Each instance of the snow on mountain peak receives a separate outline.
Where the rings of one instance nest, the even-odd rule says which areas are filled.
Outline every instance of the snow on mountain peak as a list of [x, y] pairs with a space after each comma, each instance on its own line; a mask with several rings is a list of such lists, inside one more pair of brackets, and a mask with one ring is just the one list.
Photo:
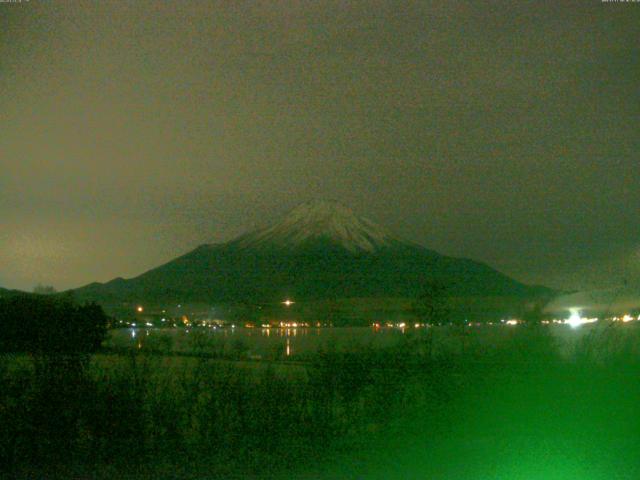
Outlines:
[[263, 243], [270, 243], [288, 246], [296, 246], [315, 239], [326, 239], [336, 243], [351, 251], [373, 251], [381, 247], [390, 245], [396, 239], [383, 228], [367, 219], [358, 216], [349, 208], [337, 202], [321, 200], [304, 203], [295, 208], [278, 223], [273, 226], [257, 231], [242, 238], [240, 244], [244, 246], [250, 246]]

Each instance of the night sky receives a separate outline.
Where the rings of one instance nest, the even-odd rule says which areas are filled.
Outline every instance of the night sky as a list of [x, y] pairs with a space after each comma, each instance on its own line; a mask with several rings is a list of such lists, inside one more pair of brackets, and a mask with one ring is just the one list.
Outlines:
[[0, 2], [0, 287], [30, 289], [39, 282], [63, 289], [121, 276], [132, 277], [205, 243], [225, 241], [248, 230], [271, 223], [299, 203], [312, 199], [335, 199], [406, 238], [447, 254], [481, 260], [522, 281], [569, 289], [593, 288], [640, 280], [640, 3], [555, 2], [331, 2], [61, 1]]

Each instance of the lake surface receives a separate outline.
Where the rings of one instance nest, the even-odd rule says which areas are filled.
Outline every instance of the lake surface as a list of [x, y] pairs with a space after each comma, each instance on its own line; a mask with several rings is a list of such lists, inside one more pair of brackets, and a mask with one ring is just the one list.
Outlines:
[[140, 349], [168, 349], [178, 352], [191, 352], [200, 350], [217, 349], [229, 354], [229, 350], [244, 348], [249, 355], [260, 357], [277, 355], [285, 357], [314, 352], [320, 349], [346, 349], [363, 346], [381, 347], [390, 346], [403, 339], [404, 333], [399, 329], [381, 329], [377, 331], [372, 328], [360, 327], [337, 328], [226, 328], [212, 329], [206, 328], [182, 329], [129, 328], [112, 330], [104, 346], [111, 347], [128, 347]]
[[[202, 328], [180, 329], [132, 328], [111, 330], [105, 343], [106, 347], [125, 348], [171, 352], [191, 353], [195, 352], [225, 354], [240, 352], [253, 358], [279, 358], [294, 357], [326, 349], [347, 350], [364, 347], [379, 348], [392, 346], [410, 338], [431, 336], [435, 349], [443, 351], [458, 351], [465, 345], [473, 344], [476, 348], [489, 349], [499, 347], [504, 343], [526, 333], [527, 326], [484, 325], [463, 328], [441, 327], [425, 327], [418, 329], [355, 327], [333, 328]], [[579, 340], [599, 326], [585, 325], [573, 329], [567, 325], [555, 325], [547, 327], [563, 353], [570, 354]], [[640, 330], [636, 325], [624, 325], [625, 334], [637, 335]]]

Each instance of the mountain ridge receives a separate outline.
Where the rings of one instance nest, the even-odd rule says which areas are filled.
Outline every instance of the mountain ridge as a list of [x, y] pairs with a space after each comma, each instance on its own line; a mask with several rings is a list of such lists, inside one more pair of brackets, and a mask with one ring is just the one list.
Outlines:
[[248, 233], [224, 243], [204, 244], [166, 263], [130, 279], [118, 278], [103, 284], [90, 284], [75, 290], [79, 298], [114, 303], [129, 301], [229, 303], [238, 302], [274, 302], [290, 297], [300, 300], [315, 300], [343, 298], [417, 297], [427, 281], [437, 281], [446, 285], [451, 296], [472, 297], [503, 296], [524, 299], [547, 294], [552, 291], [543, 287], [529, 286], [512, 279], [483, 263], [464, 258], [447, 257], [420, 245], [402, 240], [374, 222], [355, 215], [351, 210], [339, 203], [322, 201], [303, 204], [294, 209], [280, 221], [271, 226]]

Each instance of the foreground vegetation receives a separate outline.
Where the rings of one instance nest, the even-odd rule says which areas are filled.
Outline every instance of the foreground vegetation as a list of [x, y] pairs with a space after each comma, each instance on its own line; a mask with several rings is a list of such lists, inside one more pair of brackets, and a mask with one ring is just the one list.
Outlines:
[[557, 341], [544, 326], [518, 327], [498, 348], [479, 344], [464, 328], [450, 330], [464, 348], [451, 350], [434, 344], [434, 337], [429, 331], [409, 336], [401, 343], [385, 349], [355, 346], [337, 351], [328, 346], [309, 359], [308, 365], [232, 362], [203, 358], [181, 358], [132, 352], [127, 355], [72, 353], [3, 354], [0, 371], [0, 459], [6, 474], [16, 478], [500, 478], [615, 478], [604, 476], [614, 470], [618, 478], [638, 478], [640, 462], [625, 453], [640, 447], [640, 376], [635, 327], [610, 324], [595, 328], [583, 337], [569, 357], [560, 355]]

